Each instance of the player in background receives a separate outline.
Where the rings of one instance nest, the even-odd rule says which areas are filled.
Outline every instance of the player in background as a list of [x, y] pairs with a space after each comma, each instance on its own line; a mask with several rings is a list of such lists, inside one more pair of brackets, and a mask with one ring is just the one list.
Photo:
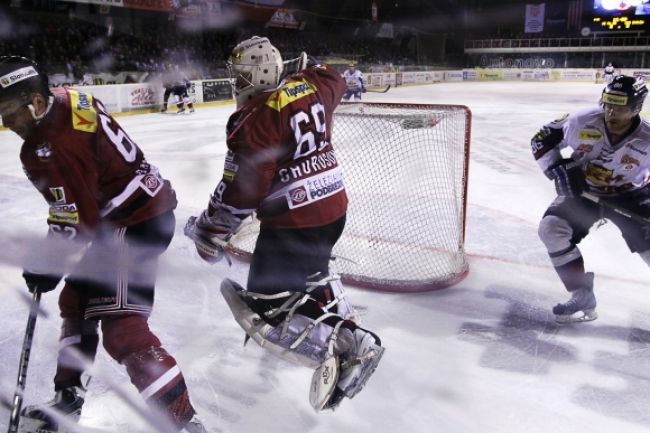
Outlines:
[[[617, 226], [631, 251], [637, 253], [650, 266], [650, 228], [585, 198], [582, 193], [587, 192], [618, 206], [646, 217], [650, 217], [650, 123], [639, 115], [648, 91], [642, 78], [618, 75], [604, 89], [601, 96], [600, 107], [565, 116], [546, 125], [534, 136], [531, 143], [534, 156], [548, 178], [554, 180], [558, 196], [546, 211], [539, 225], [539, 235], [546, 247], [553, 265], [571, 298], [567, 302], [556, 305], [553, 309], [557, 321], [562, 323], [593, 320], [597, 318], [595, 296], [593, 290], [593, 273], [585, 271], [584, 261], [578, 245], [586, 236], [594, 223], [606, 217]], [[566, 148], [570, 153], [570, 157], [564, 157], [560, 151]]]
[[160, 112], [167, 113], [168, 100], [171, 95], [175, 96], [177, 100], [176, 104], [177, 108], [176, 114], [181, 114], [185, 112], [185, 104], [189, 109], [190, 114], [194, 112], [193, 103], [187, 92], [191, 87], [191, 82], [183, 72], [179, 69], [178, 65], [169, 65], [167, 73], [163, 75], [163, 86], [165, 90], [163, 97], [163, 106]]
[[603, 82], [606, 86], [607, 85], [611, 83], [614, 77], [615, 72], [615, 68], [611, 62], [604, 68], [603, 73]]
[[147, 324], [152, 308], [158, 256], [165, 251], [174, 235], [176, 198], [172, 187], [146, 159], [140, 149], [92, 95], [67, 88], [49, 89], [47, 77], [31, 59], [3, 55], [0, 59], [0, 114], [3, 124], [23, 139], [20, 156], [24, 172], [49, 205], [47, 241], [44, 248], [35, 249], [25, 265], [23, 276], [30, 291], [52, 292], [67, 273], [59, 299], [62, 322], [54, 384], [55, 398], [45, 405], [26, 407], [23, 411], [23, 424], [39, 432], [58, 431], [57, 423], [45, 410], [54, 410], [77, 421], [84, 403], [85, 384], [82, 380], [83, 366], [74, 359], [77, 353], [92, 362], [98, 347], [98, 328], [101, 323], [103, 346], [110, 356], [125, 367], [131, 380], [146, 401], [164, 416], [173, 429], [195, 433], [205, 431], [194, 415], [183, 376], [175, 360], [163, 347]]
[[346, 102], [349, 101], [352, 96], [354, 96], [355, 101], [361, 101], [361, 94], [366, 92], [366, 90], [363, 79], [363, 75], [361, 71], [356, 68], [354, 63], [349, 64], [349, 68], [344, 71], [343, 76], [345, 83], [345, 91], [343, 95], [342, 100]]
[[176, 95], [178, 99], [177, 106], [177, 114], [181, 114], [185, 112], [185, 104], [189, 109], [189, 113], [193, 113], [194, 111], [193, 103], [191, 99], [188, 94], [188, 91], [191, 87], [191, 83], [188, 78], [184, 75], [180, 75], [174, 83], [173, 82], [172, 93]]
[[221, 290], [236, 320], [249, 337], [265, 348], [286, 359], [315, 369], [310, 392], [310, 402], [316, 411], [335, 408], [344, 397], [352, 398], [359, 392], [375, 369], [384, 351], [378, 336], [356, 324], [355, 311], [346, 299], [339, 276], [329, 268], [333, 248], [344, 228], [348, 201], [338, 160], [331, 141], [333, 111], [340, 101], [345, 87], [344, 81], [335, 69], [315, 64], [304, 52], [299, 58], [284, 62], [279, 51], [265, 38], [255, 36], [238, 44], [233, 50], [228, 63], [237, 105], [227, 124], [227, 152], [223, 175], [205, 209], [198, 217], [191, 217], [186, 226], [186, 234], [194, 240], [200, 256], [211, 264], [224, 257], [224, 247], [246, 218], [256, 212], [261, 226], [251, 263], [246, 289], [227, 279], [223, 281]]

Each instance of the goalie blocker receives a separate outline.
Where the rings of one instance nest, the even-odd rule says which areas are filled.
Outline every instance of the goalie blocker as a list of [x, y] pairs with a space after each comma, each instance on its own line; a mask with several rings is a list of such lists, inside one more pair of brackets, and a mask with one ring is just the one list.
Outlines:
[[373, 333], [358, 326], [355, 321], [355, 312], [345, 297], [339, 277], [315, 275], [310, 281], [306, 292], [284, 292], [273, 294], [262, 294], [246, 291], [234, 281], [227, 279], [222, 282], [221, 291], [235, 319], [247, 334], [246, 340], [252, 338], [260, 345], [286, 360], [315, 369], [311, 383], [309, 400], [315, 411], [333, 410], [339, 405], [344, 397], [352, 398], [361, 390], [376, 368], [385, 350], [381, 345], [380, 339]]

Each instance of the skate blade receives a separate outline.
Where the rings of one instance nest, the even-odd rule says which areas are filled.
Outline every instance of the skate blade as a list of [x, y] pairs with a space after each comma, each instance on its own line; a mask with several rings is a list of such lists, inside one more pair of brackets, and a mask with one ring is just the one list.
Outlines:
[[598, 315], [595, 309], [584, 310], [578, 311], [570, 315], [556, 315], [555, 318], [556, 323], [562, 324], [577, 323], [592, 321], [597, 319]]

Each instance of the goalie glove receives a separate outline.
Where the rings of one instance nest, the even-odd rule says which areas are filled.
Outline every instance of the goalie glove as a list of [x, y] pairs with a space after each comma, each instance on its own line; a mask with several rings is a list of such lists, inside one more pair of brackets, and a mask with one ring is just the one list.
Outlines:
[[188, 219], [184, 229], [184, 234], [194, 241], [199, 256], [208, 263], [213, 264], [219, 262], [225, 257], [230, 265], [231, 261], [225, 250], [229, 240], [241, 223], [241, 219], [226, 210], [222, 208], [214, 209], [212, 217], [209, 214], [209, 210], [204, 210], [198, 218], [193, 216]]
[[584, 172], [582, 171], [581, 164], [569, 158], [561, 160], [546, 170], [545, 173], [550, 179], [554, 180], [557, 194], [561, 196], [570, 197], [579, 197], [587, 188]]

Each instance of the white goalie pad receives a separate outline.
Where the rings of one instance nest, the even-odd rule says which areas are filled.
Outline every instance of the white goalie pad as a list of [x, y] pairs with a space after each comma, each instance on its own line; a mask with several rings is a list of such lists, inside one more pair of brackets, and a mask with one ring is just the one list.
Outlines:
[[340, 374], [339, 361], [338, 357], [334, 356], [325, 360], [315, 371], [312, 377], [309, 399], [311, 406], [318, 412], [328, 409], [328, 406], [336, 389]]
[[290, 319], [275, 327], [266, 322], [246, 304], [240, 293], [244, 292], [243, 288], [236, 283], [228, 279], [224, 279], [221, 286], [221, 291], [236, 321], [246, 333], [250, 337], [260, 345], [286, 360], [311, 368], [318, 368], [328, 357], [328, 344], [333, 336], [334, 328], [323, 322], [324, 318], [335, 316], [330, 313], [325, 313], [317, 319], [312, 319], [297, 313], [291, 315]]
[[332, 291], [334, 299], [328, 303], [324, 308], [330, 312], [334, 306], [337, 306], [336, 313], [340, 316], [345, 319], [354, 321], [358, 325], [360, 325], [360, 318], [356, 310], [348, 300], [343, 287], [340, 276], [334, 273], [330, 275], [320, 278], [318, 274], [310, 276], [307, 286], [307, 291], [309, 292], [320, 286], [329, 285]]

